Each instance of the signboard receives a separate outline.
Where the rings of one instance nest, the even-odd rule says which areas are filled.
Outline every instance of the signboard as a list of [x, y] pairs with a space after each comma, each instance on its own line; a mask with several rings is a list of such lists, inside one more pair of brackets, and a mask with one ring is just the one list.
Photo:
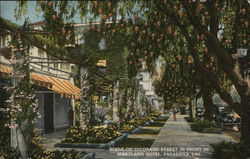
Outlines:
[[98, 60], [97, 65], [97, 66], [106, 67], [106, 60]]

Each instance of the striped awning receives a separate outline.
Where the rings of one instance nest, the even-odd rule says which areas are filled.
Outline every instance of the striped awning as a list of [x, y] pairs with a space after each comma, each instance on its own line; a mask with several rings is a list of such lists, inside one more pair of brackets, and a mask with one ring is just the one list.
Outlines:
[[[80, 91], [80, 89], [70, 82], [70, 81], [62, 79], [37, 73], [32, 73], [30, 74], [31, 78], [31, 82], [35, 84], [40, 86], [45, 87], [51, 90], [61, 94], [62, 97], [66, 98], [70, 98], [79, 99]], [[4, 75], [3, 78], [5, 78], [8, 76], [10, 76], [11, 70], [11, 68], [7, 66], [3, 65], [0, 65], [0, 74], [2, 78], [2, 74]]]
[[11, 68], [7, 66], [1, 65], [0, 66], [0, 77], [5, 78], [7, 78], [10, 74], [11, 72]]
[[47, 88], [56, 92], [61, 93], [62, 96], [66, 98], [72, 98], [79, 99], [80, 89], [71, 83], [70, 81], [61, 79], [54, 77], [40, 74], [36, 73], [31, 73], [31, 79], [35, 81], [35, 82], [39, 82], [43, 83], [45, 82], [51, 84], [51, 86], [48, 85]]

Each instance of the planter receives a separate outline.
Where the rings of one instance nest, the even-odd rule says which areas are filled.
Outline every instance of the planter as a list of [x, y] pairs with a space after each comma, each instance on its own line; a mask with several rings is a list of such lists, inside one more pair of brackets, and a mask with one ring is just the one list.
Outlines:
[[210, 133], [221, 134], [221, 128], [205, 128], [203, 131], [203, 133]]
[[139, 127], [135, 127], [133, 130], [127, 131], [120, 132], [123, 134], [127, 134], [125, 133], [129, 134], [133, 134], [139, 132], [142, 128], [142, 126], [137, 126]]
[[95, 159], [95, 153], [89, 153], [85, 155], [80, 159]]
[[149, 126], [150, 124], [150, 122], [147, 122], [142, 125], [144, 126]]
[[128, 134], [126, 133], [123, 134], [114, 140], [107, 143], [97, 144], [99, 143], [59, 143], [55, 144], [55, 147], [68, 148], [90, 148], [103, 149], [107, 149], [111, 147], [113, 147], [117, 145], [121, 142], [127, 138]]
[[143, 126], [140, 126], [136, 128], [132, 131], [131, 130], [131, 134], [137, 133], [137, 132], [141, 131], [142, 127]]

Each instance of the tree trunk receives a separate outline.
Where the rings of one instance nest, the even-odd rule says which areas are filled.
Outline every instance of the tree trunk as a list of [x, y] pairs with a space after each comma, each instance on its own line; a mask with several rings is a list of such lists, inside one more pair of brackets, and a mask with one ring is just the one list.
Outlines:
[[211, 90], [208, 84], [209, 83], [203, 82], [200, 84], [201, 88], [201, 92], [203, 96], [203, 105], [205, 109], [204, 115], [204, 119], [210, 122], [214, 121], [213, 120], [213, 109], [214, 107], [211, 94]]
[[194, 114], [194, 105], [191, 98], [190, 97], [189, 106], [189, 115], [190, 119], [194, 119], [195, 115]]
[[142, 95], [140, 88], [138, 88], [137, 95], [137, 99], [136, 97], [137, 103], [136, 101], [137, 111], [137, 115], [140, 115], [138, 116], [142, 115], [143, 110], [142, 105], [143, 107], [143, 102], [141, 101], [143, 101], [142, 97], [141, 93]]
[[109, 92], [108, 97], [108, 108], [111, 108], [112, 107], [113, 99], [113, 92], [111, 92], [113, 91]]
[[243, 114], [245, 115], [241, 116], [241, 136], [240, 140], [245, 143], [245, 144], [250, 145], [250, 116], [249, 112], [244, 112]]
[[[23, 124], [19, 124], [20, 128], [17, 128], [11, 129], [11, 147], [16, 148], [20, 151], [22, 159], [26, 159], [29, 158], [28, 152], [28, 148], [29, 146], [26, 140], [26, 138], [25, 134], [23, 134], [21, 130], [23, 126]], [[12, 125], [18, 124], [12, 121]]]
[[90, 111], [90, 87], [89, 74], [89, 70], [90, 69], [81, 67], [80, 74], [80, 82], [81, 88], [80, 92], [81, 110], [80, 119], [81, 123], [80, 124], [83, 128], [87, 128], [89, 127], [90, 117], [89, 113]]
[[[34, 118], [28, 118], [27, 115], [34, 112], [30, 111], [31, 108], [30, 105], [35, 103], [31, 103], [27, 98], [28, 93], [30, 95], [34, 95], [31, 88], [29, 76], [29, 71], [25, 70], [29, 68], [29, 66], [27, 63], [29, 51], [29, 46], [26, 46], [24, 41], [21, 38], [17, 37], [17, 42], [15, 47], [19, 49], [23, 49], [22, 51], [14, 52], [12, 52], [12, 60], [16, 62], [12, 62], [12, 74], [11, 76], [12, 80], [12, 84], [15, 89], [12, 93], [11, 98], [10, 96], [11, 106], [11, 110], [10, 114], [11, 120], [11, 124], [13, 128], [11, 128], [11, 147], [16, 148], [20, 151], [22, 159], [26, 159], [29, 158], [29, 152], [32, 141], [34, 125], [32, 125], [32, 120], [36, 119]], [[20, 106], [21, 111], [17, 112], [15, 111], [15, 107], [18, 103]], [[23, 93], [27, 96], [22, 97]], [[25, 114], [25, 117], [15, 117], [18, 116], [24, 116]], [[25, 78], [21, 77], [23, 76], [27, 78]]]
[[136, 79], [136, 77], [133, 82], [134, 82], [134, 85], [132, 89], [133, 89], [132, 93], [133, 91], [133, 104], [132, 102], [134, 116], [135, 116], [137, 107], [138, 102], [137, 104], [137, 100], [138, 88], [138, 81]]
[[204, 94], [203, 99], [204, 109], [205, 107], [204, 115], [204, 119], [210, 122], [213, 122], [213, 108], [214, 108], [213, 103], [210, 92], [209, 95], [209, 96]]
[[120, 110], [119, 106], [120, 108], [119, 97], [119, 81], [116, 81], [113, 88], [113, 121], [118, 124], [118, 127], [120, 127]]
[[126, 109], [126, 113], [125, 117], [126, 121], [127, 121], [131, 119], [132, 112], [133, 110], [132, 111], [133, 107], [132, 109], [133, 105], [133, 98], [132, 89], [130, 86], [127, 90], [127, 100], [126, 104], [127, 108]]
[[242, 106], [242, 110], [243, 110], [241, 114], [241, 139], [239, 139], [250, 147], [250, 102], [249, 97], [243, 97], [242, 99], [241, 97]]

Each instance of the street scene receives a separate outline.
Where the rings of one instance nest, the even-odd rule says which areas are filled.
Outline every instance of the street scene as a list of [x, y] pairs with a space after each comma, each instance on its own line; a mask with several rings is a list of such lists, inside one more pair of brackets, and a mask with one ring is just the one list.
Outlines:
[[250, 32], [249, 25], [250, 16], [249, 12], [250, 0], [149, 0], [140, 0], [128, 1], [122, 0], [108, 1], [57, 1], [46, 0], [42, 1], [0, 1], [0, 159], [250, 159], [250, 57], [249, 48]]

